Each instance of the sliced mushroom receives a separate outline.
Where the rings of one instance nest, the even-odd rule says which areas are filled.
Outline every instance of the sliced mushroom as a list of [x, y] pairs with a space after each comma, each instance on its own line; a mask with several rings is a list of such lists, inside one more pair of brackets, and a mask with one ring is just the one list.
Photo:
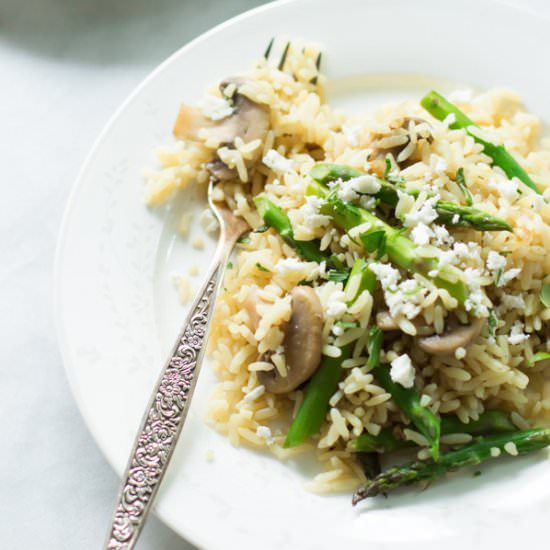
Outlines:
[[[173, 129], [174, 135], [181, 139], [196, 141], [204, 141], [217, 150], [221, 146], [234, 147], [234, 142], [237, 137], [248, 143], [257, 139], [263, 142], [269, 129], [270, 119], [270, 111], [268, 106], [253, 101], [239, 92], [240, 87], [247, 82], [239, 77], [227, 79], [219, 85], [223, 95], [230, 86], [232, 94], [227, 94], [233, 105], [233, 110], [231, 114], [223, 119], [214, 121], [205, 116], [199, 108], [185, 105], [181, 107]], [[238, 176], [236, 170], [229, 167], [217, 157], [205, 165], [215, 179], [222, 181], [232, 180]]]
[[476, 318], [468, 325], [463, 325], [451, 324], [443, 334], [439, 335], [434, 335], [418, 338], [418, 346], [427, 353], [435, 355], [441, 355], [454, 353], [459, 347], [467, 347], [481, 332], [485, 320], [480, 318]]
[[292, 303], [292, 310], [290, 319], [285, 328], [285, 334], [283, 343], [287, 369], [287, 375], [282, 377], [277, 369], [269, 371], [259, 371], [258, 376], [260, 381], [268, 391], [277, 394], [288, 393], [310, 378], [319, 366], [321, 358], [322, 342], [323, 314], [321, 303], [313, 288], [306, 286], [298, 286], [291, 291]]

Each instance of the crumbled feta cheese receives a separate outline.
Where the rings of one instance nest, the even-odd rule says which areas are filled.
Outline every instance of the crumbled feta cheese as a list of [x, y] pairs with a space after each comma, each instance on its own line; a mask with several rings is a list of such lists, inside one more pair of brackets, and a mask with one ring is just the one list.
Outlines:
[[380, 190], [381, 184], [375, 176], [369, 174], [365, 174], [345, 181], [338, 181], [339, 189], [337, 195], [342, 200], [346, 202], [352, 202], [358, 199], [360, 195], [365, 195], [363, 194], [371, 195], [376, 193]]
[[271, 445], [274, 441], [270, 427], [259, 425], [256, 430], [256, 435], [262, 439], [265, 440], [268, 445]]
[[481, 288], [479, 280], [481, 275], [479, 270], [471, 268], [467, 268], [464, 272], [464, 279], [468, 284], [470, 292], [464, 304], [466, 311], [470, 311], [477, 317], [487, 317], [489, 312], [486, 302], [486, 298]]
[[410, 388], [414, 385], [415, 371], [410, 358], [407, 354], [404, 354], [391, 361], [390, 376], [392, 380], [406, 388]]
[[329, 225], [331, 220], [331, 216], [319, 214], [319, 211], [323, 203], [323, 199], [314, 195], [309, 196], [305, 196], [306, 203], [300, 208], [300, 212], [302, 213], [305, 226], [313, 230]]
[[501, 299], [501, 303], [498, 310], [503, 313], [515, 309], [521, 310], [525, 309], [526, 305], [524, 298], [520, 295], [510, 295], [506, 294], [508, 295], [503, 295]]
[[519, 344], [525, 341], [529, 338], [529, 335], [523, 332], [524, 328], [524, 324], [520, 321], [516, 321], [512, 327], [510, 334], [507, 339], [510, 344], [515, 345]]
[[513, 200], [517, 198], [519, 192], [518, 189], [518, 184], [517, 180], [513, 179], [511, 180], [505, 179], [498, 181], [491, 179], [488, 184], [490, 188], [496, 191], [498, 195], [505, 198], [509, 200]]
[[275, 150], [271, 148], [266, 154], [263, 158], [263, 163], [269, 168], [280, 175], [285, 174], [289, 172], [293, 169], [294, 163], [292, 159], [288, 159], [283, 156]]
[[360, 139], [361, 127], [357, 125], [352, 126], [348, 126], [344, 125], [342, 128], [342, 132], [344, 136], [348, 142], [352, 147], [356, 147], [360, 144]]
[[487, 268], [491, 271], [496, 271], [502, 269], [506, 266], [506, 258], [500, 254], [494, 251], [490, 251], [488, 255], [487, 262]]
[[211, 95], [207, 95], [198, 103], [204, 116], [214, 121], [223, 119], [233, 114], [233, 108], [226, 99]]
[[319, 274], [319, 270], [314, 262], [305, 262], [295, 258], [281, 258], [275, 266], [275, 271], [283, 277], [291, 277], [296, 274], [309, 280], [315, 279]]
[[[438, 199], [437, 195], [426, 199], [423, 201], [415, 201], [415, 207], [405, 214], [404, 219], [404, 225], [407, 227], [413, 227], [421, 223], [428, 225], [432, 223], [436, 219], [438, 215], [434, 207]], [[418, 202], [422, 203], [418, 209], [417, 206]]]
[[387, 289], [396, 290], [397, 284], [401, 278], [399, 271], [388, 264], [376, 263], [371, 263], [369, 267], [373, 272], [382, 285], [383, 289]]
[[521, 272], [521, 268], [513, 268], [506, 271], [501, 275], [500, 280], [500, 286], [504, 286], [509, 282], [518, 276]]
[[372, 196], [366, 195], [362, 195], [359, 200], [359, 204], [363, 209], [370, 210], [374, 210], [376, 207], [376, 198]]
[[460, 222], [460, 218], [459, 214], [454, 214], [452, 218], [452, 223], [454, 224], [458, 224], [459, 220]]
[[345, 293], [340, 290], [334, 290], [328, 298], [326, 312], [327, 316], [337, 318], [341, 317], [345, 313], [347, 309], [347, 305], [345, 301]]
[[411, 236], [414, 243], [420, 246], [423, 246], [428, 244], [433, 233], [428, 226], [421, 222], [416, 226], [412, 229]]
[[435, 244], [439, 246], [448, 245], [453, 244], [454, 240], [453, 238], [445, 227], [434, 223], [431, 227], [435, 237]]

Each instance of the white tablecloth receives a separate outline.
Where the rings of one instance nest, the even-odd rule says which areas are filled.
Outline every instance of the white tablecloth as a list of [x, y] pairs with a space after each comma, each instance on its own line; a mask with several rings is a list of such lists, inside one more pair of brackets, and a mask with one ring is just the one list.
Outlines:
[[[68, 387], [58, 351], [52, 316], [52, 267], [56, 238], [65, 201], [83, 159], [108, 117], [130, 91], [159, 62], [190, 39], [223, 19], [264, 2], [257, 0], [1, 0], [0, 5], [0, 157], [2, 165], [0, 211], [0, 418], [3, 444], [0, 456], [0, 548], [8, 550], [66, 549], [85, 550], [101, 547], [113, 506], [118, 480], [100, 453], [82, 421]], [[192, 548], [153, 517], [146, 527], [139, 547], [145, 550], [168, 550]], [[513, 3], [550, 15], [548, 0], [508, 0]]]

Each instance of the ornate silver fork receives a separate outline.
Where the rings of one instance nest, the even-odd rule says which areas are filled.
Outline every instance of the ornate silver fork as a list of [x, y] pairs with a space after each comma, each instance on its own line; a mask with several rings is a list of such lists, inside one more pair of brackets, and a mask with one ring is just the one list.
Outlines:
[[154, 388], [135, 441], [127, 467], [123, 477], [115, 510], [105, 546], [105, 550], [130, 550], [134, 548], [167, 468], [185, 420], [203, 359], [211, 317], [227, 261], [236, 241], [249, 228], [246, 223], [232, 214], [226, 207], [215, 204], [212, 198], [213, 184], [209, 183], [208, 202], [220, 225], [220, 240], [205, 282], [193, 304], [179, 336]]

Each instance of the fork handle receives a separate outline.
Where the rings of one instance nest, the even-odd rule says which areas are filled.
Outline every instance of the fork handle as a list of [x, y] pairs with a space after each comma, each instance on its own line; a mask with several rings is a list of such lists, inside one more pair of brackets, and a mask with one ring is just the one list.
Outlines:
[[154, 389], [137, 435], [121, 485], [116, 507], [105, 546], [105, 550], [130, 550], [134, 548], [168, 465], [187, 415], [190, 401], [193, 394], [206, 347], [208, 331], [216, 298], [223, 276], [224, 270], [236, 238], [222, 237], [205, 283], [192, 306], [181, 332]]

